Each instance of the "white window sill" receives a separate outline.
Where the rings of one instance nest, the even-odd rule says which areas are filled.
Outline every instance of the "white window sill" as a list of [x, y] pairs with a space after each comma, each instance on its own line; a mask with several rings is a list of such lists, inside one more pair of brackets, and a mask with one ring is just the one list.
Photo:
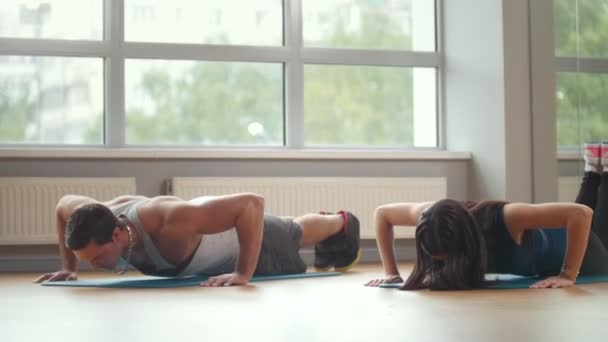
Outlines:
[[0, 148], [0, 159], [204, 159], [267, 159], [290, 160], [471, 160], [473, 155], [469, 152], [452, 152], [436, 150], [402, 151], [380, 150], [359, 150], [351, 149], [345, 150], [317, 149], [221, 149], [168, 149], [164, 148], [154, 149], [148, 148], [144, 149], [130, 148], [47, 148]]
[[583, 161], [583, 156], [581, 151], [581, 153], [573, 152], [560, 152], [557, 157], [558, 161]]

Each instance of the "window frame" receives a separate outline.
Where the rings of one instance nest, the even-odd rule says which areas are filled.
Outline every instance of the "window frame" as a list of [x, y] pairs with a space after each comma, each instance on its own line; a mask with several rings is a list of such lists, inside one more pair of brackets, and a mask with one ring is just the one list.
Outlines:
[[[587, 74], [600, 75], [604, 75], [608, 76], [608, 58], [582, 57], [571, 57], [559, 56], [555, 55], [556, 60], [555, 71], [556, 76], [560, 73]], [[560, 159], [567, 160], [577, 160], [581, 158], [580, 149], [575, 147], [562, 146], [556, 145]]]
[[[436, 122], [437, 146], [432, 148], [411, 147], [407, 150], [444, 150], [443, 117], [443, 81], [444, 65], [442, 35], [442, 0], [435, 0], [435, 24], [436, 50], [432, 52], [346, 49], [303, 48], [302, 27], [302, 0], [283, 0], [283, 23], [284, 45], [276, 47], [266, 46], [147, 43], [124, 41], [125, 30], [124, 19], [125, 0], [102, 0], [104, 12], [104, 39], [99, 41], [16, 38], [0, 38], [0, 55], [16, 55], [62, 57], [90, 57], [103, 58], [104, 72], [104, 145], [0, 144], [0, 148], [30, 148], [47, 149], [52, 148], [103, 149], [146, 149], [173, 148], [177, 146], [157, 145], [126, 145], [125, 130], [125, 60], [130, 59], [149, 59], [205, 61], [282, 63], [284, 71], [284, 145], [273, 149], [302, 150], [342, 150], [361, 151], [360, 147], [353, 148], [346, 145], [337, 147], [307, 147], [304, 143], [304, 123], [303, 102], [304, 80], [303, 70], [305, 64], [321, 64], [435, 68], [437, 73], [436, 95]], [[244, 148], [256, 150], [270, 148], [262, 146], [235, 145], [228, 147], [212, 145], [196, 145], [192, 146], [179, 146], [180, 149], [216, 149], [220, 147], [229, 150]], [[402, 151], [404, 148], [370, 147], [364, 150]]]
[[[592, 57], [570, 56], [557, 55], [555, 47], [553, 53], [555, 57], [555, 80], [557, 80], [557, 75], [560, 73], [587, 74], [604, 75], [608, 75], [608, 57]], [[581, 157], [580, 148], [563, 146], [557, 145], [556, 147], [560, 159], [565, 160], [579, 160]], [[577, 36], [578, 34], [578, 24], [579, 26], [578, 9], [576, 14]], [[550, 17], [553, 21], [554, 14]]]

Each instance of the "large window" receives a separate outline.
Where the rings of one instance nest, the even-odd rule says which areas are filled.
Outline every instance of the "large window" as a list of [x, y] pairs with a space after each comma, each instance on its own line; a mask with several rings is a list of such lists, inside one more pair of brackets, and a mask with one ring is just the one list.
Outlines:
[[437, 3], [431, 0], [134, 0], [15, 0], [0, 3], [0, 145], [145, 147], [154, 146], [207, 147], [261, 146], [297, 148], [351, 147], [394, 148], [435, 147], [439, 145], [438, 124], [438, 94], [441, 64], [437, 35]]
[[27, 56], [1, 56], [0, 61], [1, 74], [0, 85], [0, 143], [7, 144], [29, 143], [34, 144], [103, 144], [103, 61], [99, 58], [78, 58]]
[[608, 17], [608, 0], [554, 0], [554, 12], [555, 52], [557, 59], [556, 92], [557, 127], [558, 149], [563, 150], [576, 150], [582, 143], [592, 141], [600, 141], [608, 139], [608, 74]]
[[282, 65], [277, 63], [204, 62], [128, 59], [126, 65], [126, 130], [126, 143], [141, 145], [153, 144], [174, 145], [219, 145], [242, 144], [283, 145], [283, 70]]

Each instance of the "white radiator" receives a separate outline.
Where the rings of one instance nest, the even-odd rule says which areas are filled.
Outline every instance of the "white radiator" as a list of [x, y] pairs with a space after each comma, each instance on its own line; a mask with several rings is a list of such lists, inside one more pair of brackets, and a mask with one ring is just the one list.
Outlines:
[[[400, 202], [417, 202], [437, 200], [446, 197], [446, 178], [294, 178], [177, 178], [168, 179], [166, 193], [186, 199], [191, 199], [199, 196], [218, 195], [243, 192], [252, 192], [265, 196], [265, 212], [280, 216], [295, 216], [322, 211], [337, 211], [343, 209], [351, 211], [357, 215], [361, 222], [361, 238], [374, 238], [373, 212], [376, 207], [382, 204]], [[396, 227], [395, 236], [399, 238], [413, 238], [414, 228]]]
[[134, 178], [0, 178], [0, 245], [45, 244], [57, 244], [55, 207], [59, 199], [66, 194], [74, 194], [92, 197], [101, 201], [108, 200], [114, 197], [125, 194], [135, 194], [136, 187]]
[[558, 202], [574, 202], [579, 191], [580, 186], [581, 182], [581, 177], [576, 176], [572, 177], [564, 177], [558, 177]]

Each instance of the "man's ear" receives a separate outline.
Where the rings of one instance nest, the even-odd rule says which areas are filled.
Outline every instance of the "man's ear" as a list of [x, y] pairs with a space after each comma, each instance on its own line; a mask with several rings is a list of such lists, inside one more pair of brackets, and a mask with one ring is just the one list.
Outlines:
[[115, 227], [113, 231], [112, 238], [113, 242], [117, 242], [120, 235], [121, 229], [122, 228], [118, 227], [119, 226]]

